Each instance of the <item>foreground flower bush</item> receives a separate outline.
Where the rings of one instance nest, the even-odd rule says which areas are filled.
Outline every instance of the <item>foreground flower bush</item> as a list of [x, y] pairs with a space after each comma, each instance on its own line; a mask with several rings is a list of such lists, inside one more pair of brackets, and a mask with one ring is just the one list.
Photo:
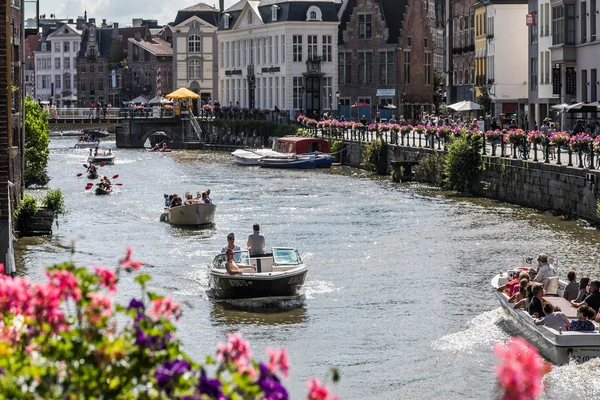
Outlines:
[[[281, 382], [280, 376], [288, 378], [289, 362], [285, 349], [267, 349], [268, 363], [252, 359], [249, 344], [239, 334], [229, 334], [226, 343], [219, 344], [215, 359], [208, 356], [203, 364], [193, 362], [181, 349], [172, 320], [180, 318], [181, 308], [171, 300], [146, 291], [149, 274], [139, 274], [134, 277], [142, 289], [142, 297], [131, 299], [126, 306], [115, 304], [113, 298], [121, 274], [140, 270], [142, 263], [131, 258], [131, 248], [114, 271], [96, 265], [89, 269], [78, 267], [70, 262], [47, 268], [47, 282], [32, 283], [26, 278], [0, 277], [0, 399], [179, 399], [183, 400], [228, 399], [289, 399], [287, 391]], [[307, 382], [309, 400], [337, 399], [317, 379]], [[338, 376], [334, 370], [334, 382]]]
[[503, 393], [501, 400], [535, 400], [541, 395], [544, 389], [543, 378], [551, 369], [551, 365], [543, 360], [536, 348], [526, 342], [523, 338], [518, 337], [513, 339], [507, 345], [495, 344], [494, 351], [500, 359], [500, 363], [496, 370], [499, 385]]

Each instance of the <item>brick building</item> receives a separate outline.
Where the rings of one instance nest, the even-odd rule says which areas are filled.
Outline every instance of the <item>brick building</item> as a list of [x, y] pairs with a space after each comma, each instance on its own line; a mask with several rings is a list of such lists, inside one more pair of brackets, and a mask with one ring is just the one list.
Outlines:
[[447, 58], [447, 76], [446, 80], [447, 88], [447, 103], [452, 104], [463, 100], [476, 101], [475, 62], [475, 15], [474, 2], [471, 0], [459, 0], [453, 1], [447, 0], [448, 22], [446, 30], [447, 38], [446, 42]]
[[[433, 56], [434, 46], [425, 2], [421, 0], [344, 0], [342, 3], [338, 42], [339, 49], [338, 68], [339, 98], [340, 113], [347, 118], [358, 119], [363, 115], [368, 119], [374, 118], [376, 112], [380, 111], [382, 118], [390, 118], [392, 114], [403, 115], [408, 119], [418, 118], [422, 112], [431, 110], [433, 105]], [[359, 103], [367, 106], [350, 107]]]
[[12, 212], [17, 205], [22, 193], [22, 163], [23, 145], [21, 132], [22, 104], [21, 63], [22, 51], [22, 11], [18, 0], [0, 0], [0, 21], [10, 21], [10, 25], [0, 29], [0, 264], [14, 266], [14, 258], [12, 244], [13, 217]]
[[163, 96], [169, 93], [173, 90], [173, 51], [170, 44], [160, 39], [156, 38], [149, 41], [134, 38], [128, 39], [128, 53], [127, 60], [132, 79], [132, 84], [135, 92], [149, 98], [155, 96]]

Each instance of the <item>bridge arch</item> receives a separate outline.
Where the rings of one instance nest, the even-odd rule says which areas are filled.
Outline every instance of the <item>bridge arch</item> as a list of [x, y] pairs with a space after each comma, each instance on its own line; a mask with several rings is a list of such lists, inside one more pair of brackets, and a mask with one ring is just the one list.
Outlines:
[[[143, 147], [146, 141], [150, 139], [150, 143], [153, 147], [154, 144], [164, 140], [168, 143], [173, 143], [176, 138], [176, 134], [172, 130], [167, 127], [158, 127], [150, 130], [142, 136], [141, 140], [141, 144]], [[154, 137], [158, 139], [154, 143], [152, 139]], [[157, 135], [157, 133], [162, 133], [165, 135]]]

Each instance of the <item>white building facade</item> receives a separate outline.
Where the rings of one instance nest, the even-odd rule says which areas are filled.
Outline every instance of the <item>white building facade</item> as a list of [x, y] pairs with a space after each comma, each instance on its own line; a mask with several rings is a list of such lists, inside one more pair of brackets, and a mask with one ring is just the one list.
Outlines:
[[339, 19], [337, 13], [341, 3], [337, 0], [310, 1], [300, 0], [265, 0], [259, 1], [243, 0], [224, 11], [218, 30], [219, 56], [218, 76], [219, 82], [219, 101], [222, 106], [230, 105], [248, 109], [285, 110], [294, 114], [302, 112], [312, 116], [337, 109], [337, 40]]
[[525, 110], [519, 107], [519, 103], [526, 106], [528, 95], [528, 32], [525, 19], [528, 11], [527, 2], [504, 3], [496, 4], [491, 1], [486, 6], [487, 23], [486, 27], [488, 40], [487, 45], [486, 82], [493, 81], [492, 90], [490, 94], [493, 117], [503, 114], [519, 114], [518, 118], [524, 120]]
[[58, 106], [65, 106], [76, 102], [77, 90], [76, 84], [77, 80], [76, 59], [81, 42], [81, 30], [77, 30], [76, 25], [72, 24], [64, 24], [40, 40], [34, 56], [35, 64], [35, 99], [49, 101]]

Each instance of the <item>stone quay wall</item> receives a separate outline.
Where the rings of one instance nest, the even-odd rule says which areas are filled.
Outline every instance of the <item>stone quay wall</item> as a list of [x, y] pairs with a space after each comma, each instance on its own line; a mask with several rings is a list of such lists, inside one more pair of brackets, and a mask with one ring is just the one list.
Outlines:
[[[600, 224], [597, 205], [600, 194], [600, 171], [569, 167], [565, 165], [546, 164], [542, 161], [536, 162], [503, 157], [481, 156], [483, 167], [478, 177], [473, 183], [472, 190], [476, 195], [546, 211], [551, 211], [569, 218], [581, 218], [596, 224]], [[388, 173], [392, 171], [393, 163], [417, 161], [438, 150], [388, 145], [387, 152]], [[350, 166], [361, 167], [362, 155], [365, 143], [343, 141], [342, 163]]]

